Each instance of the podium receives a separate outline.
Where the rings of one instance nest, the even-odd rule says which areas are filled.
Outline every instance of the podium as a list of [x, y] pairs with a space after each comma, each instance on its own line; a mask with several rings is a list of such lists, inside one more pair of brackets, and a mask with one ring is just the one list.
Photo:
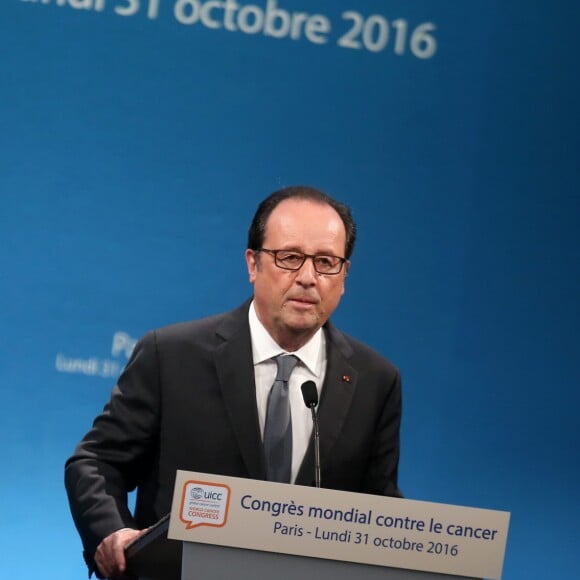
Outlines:
[[188, 472], [178, 472], [171, 513], [126, 547], [128, 570], [140, 580], [187, 580], [235, 578], [239, 580], [252, 580], [272, 577], [278, 580], [315, 579], [326, 580], [465, 580], [479, 578], [500, 579], [510, 514], [503, 512], [328, 490]]

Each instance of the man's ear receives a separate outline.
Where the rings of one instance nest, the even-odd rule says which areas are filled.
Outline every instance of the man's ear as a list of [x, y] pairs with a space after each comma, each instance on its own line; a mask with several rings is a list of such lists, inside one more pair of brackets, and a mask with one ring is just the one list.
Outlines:
[[343, 280], [343, 284], [341, 292], [341, 296], [344, 295], [345, 289], [345, 284], [346, 278], [348, 275], [348, 274], [350, 267], [350, 261], [347, 260], [344, 265], [343, 267], [345, 272]]
[[256, 277], [256, 273], [259, 268], [258, 258], [256, 252], [248, 248], [245, 252], [245, 256], [248, 270], [249, 280], [252, 285], [255, 281]]

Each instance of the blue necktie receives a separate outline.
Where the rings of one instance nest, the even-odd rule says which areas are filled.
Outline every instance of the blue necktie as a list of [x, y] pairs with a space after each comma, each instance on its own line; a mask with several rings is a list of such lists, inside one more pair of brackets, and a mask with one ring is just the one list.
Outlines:
[[270, 481], [289, 483], [291, 478], [292, 456], [292, 429], [290, 409], [288, 381], [292, 372], [298, 361], [294, 355], [280, 355], [274, 358], [277, 364], [277, 375], [269, 394], [264, 434], [264, 448], [266, 460], [267, 478]]

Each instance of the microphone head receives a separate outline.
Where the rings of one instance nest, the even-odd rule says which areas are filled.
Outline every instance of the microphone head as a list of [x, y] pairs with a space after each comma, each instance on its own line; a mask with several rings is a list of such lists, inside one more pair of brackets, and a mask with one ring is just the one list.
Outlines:
[[310, 408], [316, 407], [318, 403], [318, 392], [315, 383], [311, 380], [310, 380], [303, 383], [301, 387], [304, 402], [307, 407]]

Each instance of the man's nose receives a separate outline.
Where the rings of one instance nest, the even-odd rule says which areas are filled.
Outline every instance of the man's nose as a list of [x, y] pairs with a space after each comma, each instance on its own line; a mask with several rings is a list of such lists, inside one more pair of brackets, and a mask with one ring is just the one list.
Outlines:
[[307, 257], [302, 267], [297, 271], [296, 282], [304, 286], [311, 286], [315, 284], [317, 279], [317, 273], [314, 267], [313, 259], [311, 257]]

